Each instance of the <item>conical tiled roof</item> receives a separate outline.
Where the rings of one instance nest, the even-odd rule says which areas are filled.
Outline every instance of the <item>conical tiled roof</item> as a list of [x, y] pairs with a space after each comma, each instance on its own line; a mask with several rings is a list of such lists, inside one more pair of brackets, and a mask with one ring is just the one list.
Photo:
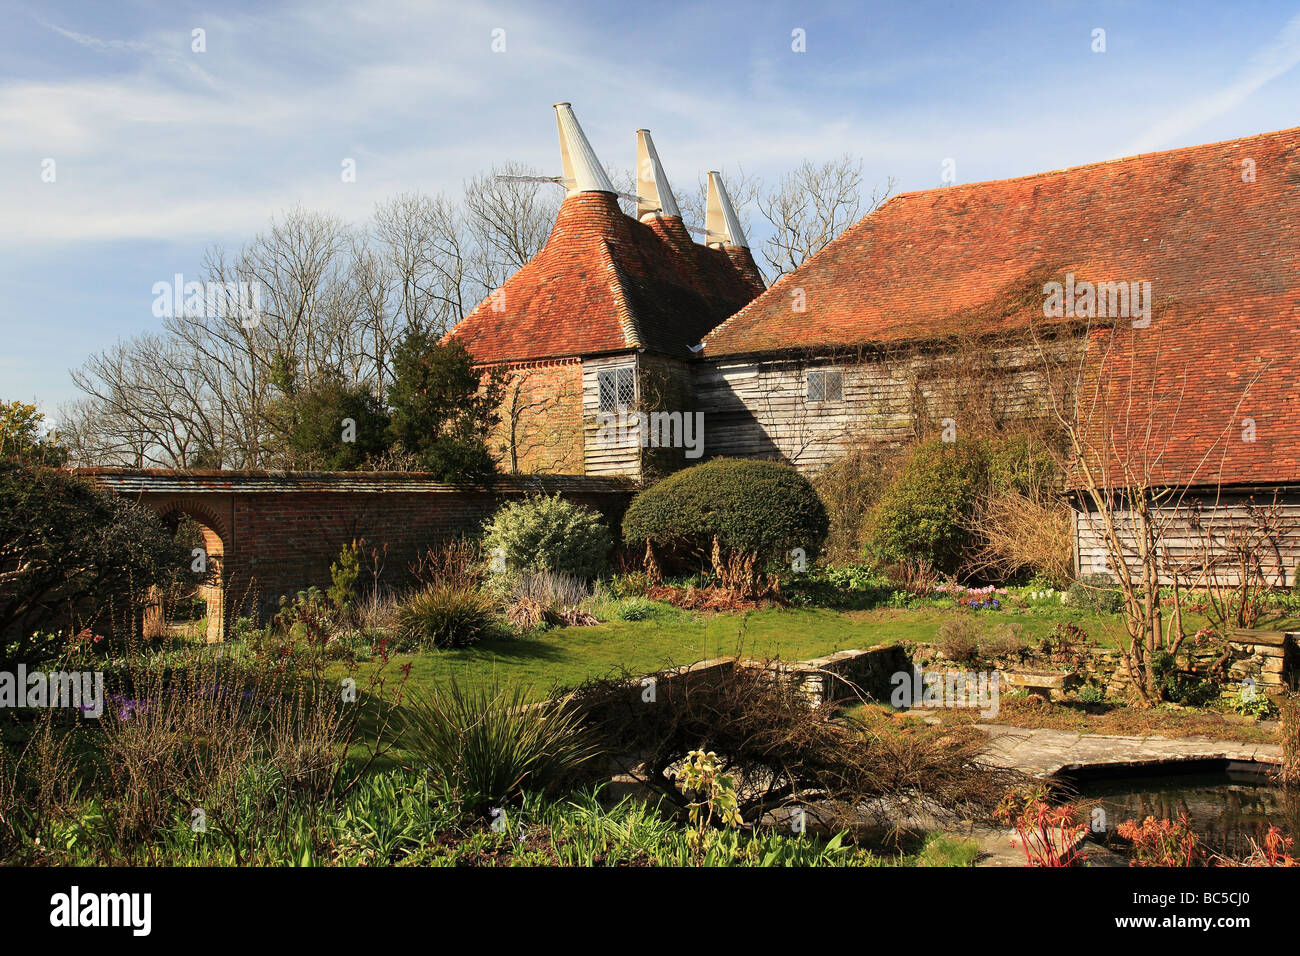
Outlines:
[[724, 251], [707, 248], [691, 240], [679, 217], [662, 217], [641, 224], [622, 212], [614, 195], [601, 192], [581, 192], [565, 198], [544, 249], [452, 330], [479, 363], [514, 362], [642, 349], [687, 359], [705, 334], [762, 291], [761, 283], [741, 274]]
[[708, 248], [693, 241], [685, 228], [648, 131], [638, 131], [639, 166], [649, 194], [640, 201], [645, 222], [624, 215], [611, 185], [568, 103], [555, 105], [567, 193], [544, 249], [452, 330], [479, 364], [528, 361], [644, 349], [679, 358], [689, 358], [704, 335], [763, 291], [762, 277], [746, 248]]

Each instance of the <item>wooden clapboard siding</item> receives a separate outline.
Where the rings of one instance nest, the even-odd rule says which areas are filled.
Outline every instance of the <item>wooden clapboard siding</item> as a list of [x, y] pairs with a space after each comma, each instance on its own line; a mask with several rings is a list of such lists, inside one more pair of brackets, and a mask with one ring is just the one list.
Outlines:
[[638, 357], [634, 352], [585, 359], [582, 363], [582, 392], [585, 474], [595, 476], [627, 476], [637, 479], [641, 477], [641, 450], [639, 439], [634, 435], [601, 435], [601, 427], [598, 373], [603, 370], [629, 367], [637, 370], [638, 381], [640, 377]]
[[[849, 360], [823, 356], [794, 361], [787, 357], [744, 361], [720, 359], [698, 365], [695, 371], [696, 400], [706, 416], [706, 455], [782, 459], [805, 471], [815, 471], [861, 445], [896, 445], [919, 436], [929, 427], [951, 417], [958, 432], [975, 424], [970, 417], [996, 417], [1000, 420], [1042, 419], [1051, 415], [1041, 357], [1028, 347], [992, 349], [980, 357], [981, 377], [988, 382], [988, 402], [971, 401], [970, 355], [921, 350]], [[806, 399], [807, 371], [834, 368], [843, 371], [842, 400], [810, 404]], [[1078, 342], [1065, 342], [1061, 348], [1074, 349]]]
[[[1295, 585], [1295, 569], [1300, 560], [1300, 492], [1290, 489], [1258, 489], [1237, 489], [1217, 495], [1212, 489], [1187, 494], [1180, 508], [1168, 507], [1161, 511], [1157, 526], [1161, 527], [1160, 555], [1170, 571], [1162, 574], [1162, 583], [1171, 584], [1175, 570], [1184, 585], [1195, 586], [1206, 570], [1208, 552], [1212, 571], [1222, 583], [1236, 583], [1239, 577], [1231, 566], [1227, 545], [1234, 533], [1247, 532], [1252, 522], [1247, 502], [1268, 506], [1276, 499], [1282, 509], [1284, 527], [1282, 533], [1255, 551], [1269, 583], [1280, 586]], [[1110, 559], [1104, 542], [1101, 517], [1090, 504], [1079, 504], [1075, 513], [1076, 573], [1106, 573], [1109, 569]], [[1125, 548], [1128, 567], [1136, 568], [1138, 529], [1130, 511], [1125, 509], [1115, 509], [1115, 521]], [[1200, 502], [1200, 517], [1194, 517], [1194, 502]]]

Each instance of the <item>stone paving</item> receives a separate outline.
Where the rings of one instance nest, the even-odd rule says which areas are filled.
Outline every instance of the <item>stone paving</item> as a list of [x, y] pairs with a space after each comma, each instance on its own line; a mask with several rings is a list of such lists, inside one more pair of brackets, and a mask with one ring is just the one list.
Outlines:
[[992, 745], [989, 755], [991, 762], [1018, 769], [1038, 777], [1084, 765], [1137, 765], [1164, 761], [1214, 758], [1275, 763], [1281, 760], [1281, 745], [1223, 741], [1200, 737], [1176, 738], [1144, 736], [1095, 735], [1053, 729], [1028, 729], [992, 724], [978, 725], [990, 736]]

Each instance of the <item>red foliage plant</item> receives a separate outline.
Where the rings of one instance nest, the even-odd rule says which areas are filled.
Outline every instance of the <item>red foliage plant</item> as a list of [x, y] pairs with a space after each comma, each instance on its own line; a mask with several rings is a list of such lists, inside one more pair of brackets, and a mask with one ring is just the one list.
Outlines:
[[1014, 824], [1029, 866], [1044, 867], [1069, 867], [1079, 865], [1087, 859], [1080, 848], [1088, 827], [1078, 821], [1076, 808], [1069, 806], [1053, 806], [1031, 794], [1024, 802], [1023, 807], [1017, 809], [1015, 797], [1008, 797], [999, 808], [996, 815], [1001, 822]]
[[1168, 867], [1187, 867], [1203, 864], [1206, 858], [1206, 851], [1198, 836], [1192, 828], [1187, 813], [1182, 813], [1177, 820], [1159, 819], [1149, 816], [1140, 824], [1130, 820], [1121, 824], [1117, 830], [1118, 835], [1129, 842], [1133, 866]]
[[1224, 866], [1269, 867], [1291, 867], [1300, 866], [1300, 861], [1292, 856], [1294, 839], [1286, 835], [1281, 829], [1271, 824], [1261, 844], [1251, 840], [1253, 852], [1242, 860], [1234, 860], [1221, 857], [1215, 858], [1216, 865]]

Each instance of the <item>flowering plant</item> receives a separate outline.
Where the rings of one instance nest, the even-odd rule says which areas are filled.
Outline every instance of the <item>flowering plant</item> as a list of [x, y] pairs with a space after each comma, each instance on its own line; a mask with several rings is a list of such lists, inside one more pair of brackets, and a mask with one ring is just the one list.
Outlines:
[[1000, 609], [1008, 592], [1006, 588], [997, 588], [992, 585], [976, 588], [970, 588], [960, 585], [944, 585], [937, 588], [937, 592], [951, 595], [958, 606], [974, 609], [988, 609], [995, 610]]

